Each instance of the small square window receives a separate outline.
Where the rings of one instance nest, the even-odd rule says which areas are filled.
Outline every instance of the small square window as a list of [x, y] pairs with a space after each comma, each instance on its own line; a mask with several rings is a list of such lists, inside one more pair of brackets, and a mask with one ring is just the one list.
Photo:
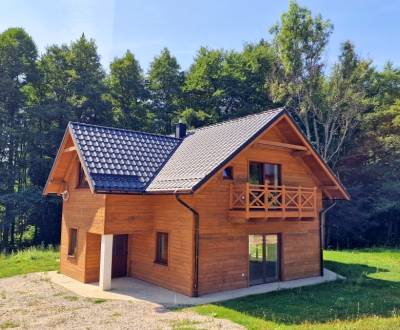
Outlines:
[[162, 232], [157, 232], [156, 239], [156, 257], [155, 262], [164, 265], [168, 265], [168, 233]]
[[233, 167], [231, 166], [227, 167], [223, 170], [223, 179], [228, 180], [233, 180]]
[[77, 256], [76, 255], [77, 245], [77, 229], [75, 228], [70, 228], [69, 231], [69, 235], [68, 252], [68, 256], [73, 257]]

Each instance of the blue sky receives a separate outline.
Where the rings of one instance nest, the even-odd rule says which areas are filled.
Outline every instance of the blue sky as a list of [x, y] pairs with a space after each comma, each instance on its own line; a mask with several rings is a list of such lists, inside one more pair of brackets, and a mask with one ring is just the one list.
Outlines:
[[[96, 40], [104, 66], [108, 67], [109, 62], [116, 56], [120, 56], [128, 49], [132, 50], [145, 70], [153, 58], [164, 47], [168, 47], [177, 58], [183, 69], [187, 69], [200, 46], [208, 46], [212, 48], [241, 49], [244, 43], [257, 41], [262, 38], [270, 40], [269, 29], [287, 8], [288, 1], [278, 0], [116, 0], [1, 0], [0, 5], [0, 31], [12, 26], [22, 26], [32, 35], [41, 53], [50, 44], [68, 43], [79, 36], [82, 32]], [[359, 53], [364, 57], [372, 58], [376, 66], [381, 67], [388, 59], [400, 66], [400, 1], [354, 0], [299, 0], [298, 2], [312, 10], [313, 14], [320, 13], [334, 24], [334, 31], [324, 59], [328, 65], [334, 62], [338, 54], [341, 42], [348, 39], [354, 42]]]

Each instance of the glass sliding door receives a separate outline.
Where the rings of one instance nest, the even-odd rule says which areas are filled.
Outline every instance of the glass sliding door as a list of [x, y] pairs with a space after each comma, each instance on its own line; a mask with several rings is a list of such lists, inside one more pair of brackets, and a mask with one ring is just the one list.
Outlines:
[[254, 285], [277, 281], [279, 278], [279, 236], [275, 234], [268, 234], [266, 235], [249, 235], [249, 279], [250, 285]]
[[263, 235], [249, 235], [249, 263], [250, 281], [251, 285], [259, 284], [263, 283], [264, 273], [264, 267], [263, 260], [265, 259], [264, 252], [264, 246]]
[[278, 240], [278, 235], [265, 235], [265, 242], [266, 256], [265, 261], [266, 275], [265, 273], [266, 282], [270, 282], [274, 281], [278, 279], [279, 271], [278, 264], [279, 260], [278, 247], [279, 249]]

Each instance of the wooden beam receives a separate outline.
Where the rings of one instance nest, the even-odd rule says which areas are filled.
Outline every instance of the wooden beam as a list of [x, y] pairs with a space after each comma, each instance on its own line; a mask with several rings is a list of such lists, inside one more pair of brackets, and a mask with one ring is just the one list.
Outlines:
[[303, 151], [307, 151], [308, 150], [307, 147], [304, 146], [291, 144], [273, 141], [261, 140], [257, 141], [258, 144], [267, 145], [267, 146], [291, 149]]
[[70, 159], [68, 167], [64, 175], [65, 180], [68, 180], [73, 167], [74, 167], [76, 159], [77, 159], [77, 153], [75, 153], [72, 158], [73, 159]]
[[66, 182], [62, 179], [51, 179], [49, 182], [49, 184], [54, 185], [56, 185], [57, 189], [56, 194], [58, 195], [62, 194], [60, 193], [65, 190], [64, 187], [65, 189]]
[[67, 152], [71, 152], [76, 150], [75, 146], [71, 146], [71, 147], [66, 148], [62, 151], [66, 153]]
[[321, 189], [326, 190], [337, 190], [340, 188], [337, 186], [320, 186]]
[[248, 220], [244, 217], [229, 217], [229, 222], [233, 224], [243, 224], [248, 222]]
[[327, 194], [328, 198], [332, 200], [333, 198], [333, 197], [326, 189], [322, 189], [322, 191], [326, 196]]
[[[49, 193], [48, 189], [48, 186], [53, 178], [54, 178], [55, 171], [58, 164], [60, 158], [63, 153], [62, 151], [67, 144], [68, 143], [66, 142], [71, 140], [69, 129], [67, 129], [64, 134], [60, 147], [57, 152], [57, 154], [52, 166], [50, 173], [48, 177], [43, 191], [43, 195], [47, 195]], [[56, 191], [51, 191], [50, 193], [56, 193]]]
[[55, 184], [60, 185], [58, 184], [63, 184], [66, 182], [62, 179], [51, 179], [50, 182], [51, 184]]
[[[344, 187], [338, 179], [328, 167], [324, 161], [320, 158], [314, 150], [310, 148], [312, 154], [324, 171], [339, 188], [339, 190], [342, 194], [345, 199], [350, 200], [350, 196]], [[311, 144], [301, 132], [292, 119], [286, 114], [280, 118], [287, 118], [287, 122], [293, 129], [305, 146], [306, 145], [310, 145], [311, 147]]]
[[295, 150], [297, 151], [292, 151], [291, 154], [295, 157], [302, 157], [311, 155], [311, 151], [309, 150]]

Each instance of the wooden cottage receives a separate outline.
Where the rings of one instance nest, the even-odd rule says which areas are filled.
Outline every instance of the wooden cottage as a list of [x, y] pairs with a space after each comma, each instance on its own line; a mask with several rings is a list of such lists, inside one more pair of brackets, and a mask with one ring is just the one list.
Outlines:
[[245, 287], [262, 283], [295, 279], [322, 275], [322, 261], [320, 215], [323, 210], [323, 200], [349, 199], [349, 195], [336, 177], [315, 151], [285, 110], [275, 109], [186, 132], [184, 124], [177, 124], [175, 137], [76, 123], [69, 123], [43, 193], [56, 194], [63, 197], [61, 240], [61, 273], [83, 282], [97, 282], [103, 290], [111, 289], [113, 277], [131, 276], [191, 296]]

